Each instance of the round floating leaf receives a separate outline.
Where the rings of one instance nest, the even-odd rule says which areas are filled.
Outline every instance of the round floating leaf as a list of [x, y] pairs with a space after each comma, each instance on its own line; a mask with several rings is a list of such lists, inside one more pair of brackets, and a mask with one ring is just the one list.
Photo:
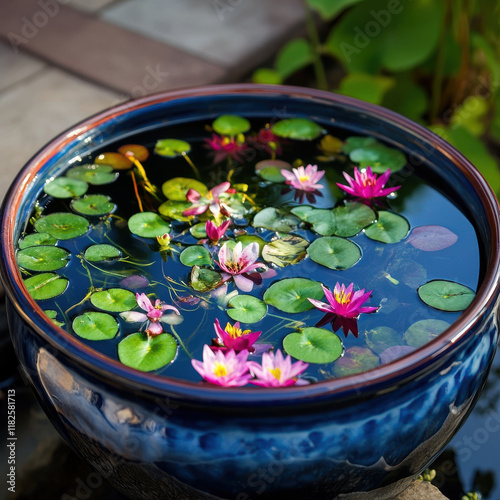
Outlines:
[[165, 366], [174, 360], [177, 352], [177, 343], [171, 334], [163, 334], [153, 337], [148, 337], [146, 333], [139, 332], [128, 336], [118, 344], [118, 355], [120, 360], [124, 365], [146, 372], [156, 370]]
[[354, 236], [360, 232], [363, 229], [376, 220], [376, 215], [372, 209], [362, 203], [354, 202], [333, 209], [336, 222], [336, 228], [335, 235], [343, 237], [349, 237]]
[[366, 343], [368, 347], [378, 354], [382, 353], [382, 352], [391, 347], [397, 346], [401, 344], [401, 337], [395, 329], [385, 326], [381, 326], [374, 329], [370, 330], [366, 332]]
[[41, 246], [30, 247], [17, 252], [17, 261], [20, 266], [28, 270], [35, 271], [52, 271], [60, 269], [66, 266], [69, 260], [70, 255], [69, 252], [61, 248], [53, 246]]
[[291, 171], [293, 167], [290, 163], [282, 160], [278, 160], [266, 159], [259, 162], [255, 164], [255, 171], [258, 173], [264, 169], [273, 167], [280, 171], [283, 169]]
[[22, 239], [18, 243], [19, 249], [24, 249], [30, 247], [41, 245], [54, 245], [57, 243], [57, 239], [47, 233], [34, 233], [28, 235]]
[[340, 357], [343, 351], [343, 345], [341, 339], [334, 333], [324, 329], [312, 327], [308, 327], [299, 332], [292, 333], [286, 336], [283, 341], [283, 346], [286, 352], [295, 358], [308, 363], [313, 363], [320, 364], [333, 362]]
[[452, 246], [458, 239], [457, 235], [445, 227], [437, 225], [428, 225], [426, 226], [420, 226], [413, 229], [408, 239], [408, 242], [417, 249], [425, 251], [438, 251]]
[[324, 237], [316, 240], [308, 247], [307, 252], [310, 258], [315, 262], [331, 269], [340, 270], [344, 270], [350, 268], [360, 260], [361, 256], [361, 249], [354, 243], [345, 239], [337, 237]]
[[302, 205], [300, 206], [294, 207], [291, 211], [291, 212], [302, 220], [308, 222], [310, 217], [317, 209], [314, 208], [310, 206]]
[[149, 156], [149, 152], [147, 148], [141, 145], [137, 144], [127, 144], [118, 148], [118, 152], [122, 154], [127, 157], [133, 157], [139, 161], [144, 162]]
[[164, 182], [162, 186], [162, 191], [166, 198], [175, 201], [186, 201], [186, 195], [189, 190], [193, 189], [197, 191], [202, 195], [206, 194], [208, 190], [204, 184], [197, 180], [189, 178], [177, 177]]
[[64, 322], [61, 322], [57, 320], [57, 311], [53, 310], [44, 310], [44, 312], [47, 316], [52, 322], [53, 323], [58, 326], [61, 327], [64, 325]]
[[187, 266], [191, 267], [196, 265], [199, 266], [208, 266], [212, 264], [212, 258], [210, 252], [204, 247], [200, 245], [195, 245], [185, 248], [180, 255], [180, 259], [181, 263]]
[[283, 82], [283, 78], [281, 76], [276, 70], [269, 68], [258, 68], [252, 75], [252, 83], [269, 84], [280, 84]]
[[410, 326], [405, 333], [403, 337], [406, 343], [414, 348], [418, 348], [429, 342], [439, 335], [451, 325], [445, 321], [434, 319], [427, 319], [418, 321]]
[[267, 312], [267, 305], [262, 300], [250, 295], [237, 295], [229, 301], [228, 306], [227, 313], [233, 320], [245, 323], [255, 323], [264, 318]]
[[82, 196], [88, 189], [88, 184], [82, 180], [66, 177], [58, 177], [46, 182], [44, 186], [44, 192], [49, 195], [55, 198], [63, 199]]
[[200, 292], [205, 292], [216, 288], [222, 284], [222, 278], [220, 274], [210, 269], [201, 268], [195, 265], [192, 269], [190, 277], [190, 284], [193, 289]]
[[171, 158], [176, 157], [182, 154], [186, 154], [190, 152], [191, 148], [190, 144], [185, 141], [177, 139], [162, 139], [157, 141], [155, 147], [154, 151], [161, 156]]
[[280, 169], [276, 167], [271, 166], [260, 169], [257, 173], [263, 180], [274, 183], [285, 183], [285, 177], [281, 173]]
[[380, 354], [380, 359], [382, 364], [384, 364], [400, 358], [414, 351], [416, 348], [409, 346], [403, 346], [399, 345], [397, 346], [389, 347]]
[[145, 288], [145, 287], [149, 286], [149, 280], [145, 276], [139, 275], [132, 275], [127, 277], [120, 281], [120, 285], [126, 288], [129, 288], [134, 290], [139, 289]]
[[320, 300], [323, 296], [323, 291], [320, 283], [306, 278], [286, 278], [271, 285], [266, 291], [263, 298], [266, 303], [284, 312], [293, 313], [303, 312], [314, 307], [308, 299], [309, 298]]
[[137, 305], [136, 297], [135, 294], [127, 290], [120, 288], [113, 288], [105, 290], [99, 291], [93, 293], [90, 298], [91, 303], [97, 308], [109, 312], [122, 312], [134, 309]]
[[189, 230], [192, 236], [198, 239], [207, 238], [206, 228], [206, 224], [207, 223], [204, 222], [193, 225]]
[[427, 271], [423, 265], [411, 259], [405, 258], [391, 260], [387, 270], [389, 274], [396, 276], [406, 285], [411, 288], [416, 290], [420, 286], [427, 281]]
[[116, 207], [116, 205], [110, 201], [109, 197], [105, 195], [96, 194], [94, 195], [89, 195], [79, 199], [75, 199], [71, 201], [71, 208], [76, 212], [84, 215], [95, 216], [100, 216], [108, 214], [114, 211]]
[[259, 254], [262, 254], [263, 249], [267, 242], [258, 236], [249, 234], [245, 234], [236, 237], [236, 242], [241, 242], [243, 247], [243, 248], [250, 244], [254, 242], [258, 243], [259, 247]]
[[66, 172], [67, 177], [84, 181], [92, 185], [102, 185], [112, 183], [118, 177], [118, 173], [114, 172], [113, 167], [109, 165], [89, 164], [85, 164], [83, 165], [77, 166], [70, 169]]
[[64, 212], [55, 213], [42, 217], [35, 222], [35, 229], [39, 232], [47, 233], [59, 240], [66, 240], [78, 237], [86, 234], [89, 229], [89, 223], [87, 219], [75, 214]]
[[379, 356], [378, 356], [369, 349], [361, 347], [351, 347], [345, 351], [344, 356], [335, 362], [333, 372], [336, 377], [342, 377], [366, 371], [376, 367], [380, 364]]
[[352, 136], [347, 138], [344, 144], [343, 149], [343, 153], [349, 154], [356, 149], [363, 148], [379, 144], [373, 137]]
[[72, 325], [74, 332], [79, 336], [85, 339], [95, 341], [113, 339], [118, 331], [118, 324], [114, 317], [109, 314], [99, 312], [91, 311], [82, 314], [74, 318]]
[[58, 275], [54, 273], [43, 273], [31, 277], [24, 281], [26, 287], [33, 299], [38, 300], [50, 299], [62, 294], [66, 289], [69, 282], [66, 278], [62, 278]]
[[475, 296], [475, 292], [471, 289], [455, 282], [443, 280], [434, 280], [418, 288], [417, 292], [422, 301], [428, 305], [437, 309], [445, 311], [461, 311], [466, 309], [473, 300]]
[[370, 166], [373, 172], [381, 174], [390, 169], [392, 173], [399, 171], [406, 165], [406, 157], [401, 151], [391, 148], [389, 148], [379, 143], [373, 145], [353, 150], [349, 155], [349, 157], [353, 162], [358, 163], [362, 167]]
[[287, 233], [291, 231], [297, 226], [299, 219], [293, 215], [285, 213], [272, 207], [267, 207], [256, 214], [252, 223], [255, 228], [260, 227], [275, 231]]
[[298, 263], [306, 257], [306, 250], [309, 244], [309, 242], [303, 238], [293, 235], [288, 235], [283, 238], [277, 239], [265, 245], [262, 251], [262, 257], [267, 261], [275, 264], [280, 267], [284, 267], [288, 265], [292, 265]]
[[221, 135], [234, 136], [243, 133], [247, 132], [251, 128], [250, 122], [246, 119], [240, 116], [236, 115], [221, 115], [212, 123], [212, 127], [217, 133]]
[[114, 246], [109, 244], [94, 244], [87, 248], [84, 254], [84, 258], [88, 261], [93, 262], [110, 261], [115, 260], [121, 258], [122, 254], [120, 250]]
[[315, 209], [314, 211], [307, 213], [306, 217], [308, 222], [312, 225], [312, 229], [318, 234], [325, 236], [330, 236], [337, 232], [336, 231], [337, 227], [336, 220], [334, 213], [330, 210], [319, 209]]
[[152, 238], [163, 235], [170, 232], [170, 224], [158, 215], [152, 212], [141, 212], [131, 216], [128, 222], [128, 227], [131, 232], [141, 237]]
[[298, 140], [313, 140], [323, 133], [323, 128], [313, 121], [306, 118], [292, 118], [279, 121], [274, 124], [271, 129], [274, 134], [280, 137], [288, 138]]
[[94, 163], [100, 165], [107, 165], [111, 166], [115, 170], [128, 170], [132, 168], [133, 164], [131, 160], [124, 155], [120, 153], [114, 152], [107, 152], [102, 154], [101, 154], [95, 159]]
[[183, 221], [183, 222], [192, 220], [194, 216], [184, 216], [183, 213], [185, 210], [191, 207], [191, 203], [186, 201], [180, 201], [168, 200], [160, 206], [158, 210], [163, 216], [179, 221]]
[[385, 211], [380, 211], [379, 213], [378, 220], [366, 228], [365, 231], [366, 236], [373, 240], [391, 244], [399, 242], [407, 236], [410, 226], [407, 220], [403, 217], [394, 213]]

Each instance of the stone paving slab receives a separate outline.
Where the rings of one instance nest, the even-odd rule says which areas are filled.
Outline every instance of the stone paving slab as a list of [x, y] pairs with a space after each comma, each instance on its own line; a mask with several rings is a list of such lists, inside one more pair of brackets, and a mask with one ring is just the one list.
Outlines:
[[130, 96], [136, 97], [163, 90], [226, 81], [230, 76], [225, 69], [182, 51], [138, 34], [104, 22], [93, 16], [60, 4], [55, 0], [0, 0], [0, 35], [18, 50], [25, 50], [55, 65], [105, 86]]
[[116, 3], [121, 0], [66, 0], [65, 5], [87, 12], [97, 12], [104, 8], [109, 6], [114, 3]]
[[241, 74], [242, 70], [249, 71], [255, 65], [271, 56], [276, 49], [293, 33], [304, 30], [304, 12], [301, 0], [127, 0], [111, 6], [101, 15], [104, 20], [184, 50], [219, 65], [236, 70]]

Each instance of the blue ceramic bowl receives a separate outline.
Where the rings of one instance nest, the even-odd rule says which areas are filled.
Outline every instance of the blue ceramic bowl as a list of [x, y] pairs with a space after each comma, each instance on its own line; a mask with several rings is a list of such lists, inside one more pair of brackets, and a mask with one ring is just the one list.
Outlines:
[[[327, 92], [290, 87], [242, 85], [229, 85], [177, 91], [148, 97], [113, 108], [87, 120], [53, 140], [22, 169], [5, 200], [1, 218], [1, 274], [8, 297], [8, 313], [12, 338], [22, 369], [52, 422], [73, 449], [94, 467], [98, 474], [84, 478], [91, 489], [103, 476], [128, 497], [143, 500], [216, 498], [243, 500], [258, 498], [389, 498], [403, 489], [432, 461], [466, 419], [484, 385], [498, 340], [496, 313], [499, 290], [499, 213], [496, 199], [482, 177], [463, 156], [431, 132], [401, 116], [378, 107]], [[324, 125], [333, 123], [352, 134], [372, 136], [405, 152], [413, 169], [440, 186], [474, 223], [480, 244], [482, 262], [481, 285], [471, 306], [451, 327], [427, 345], [398, 360], [361, 374], [305, 386], [262, 390], [203, 386], [135, 371], [88, 348], [71, 335], [46, 320], [41, 309], [27, 294], [16, 266], [14, 247], [45, 181], [65, 169], [67, 160], [144, 129], [201, 119], [209, 122], [222, 113], [236, 113], [249, 117], [309, 117]]]

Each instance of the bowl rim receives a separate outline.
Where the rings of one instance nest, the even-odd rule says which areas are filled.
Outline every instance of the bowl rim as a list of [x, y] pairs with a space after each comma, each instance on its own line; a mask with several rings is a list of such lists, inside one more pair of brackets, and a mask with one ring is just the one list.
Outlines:
[[[369, 394], [386, 389], [391, 385], [400, 385], [444, 357], [464, 340], [471, 329], [482, 320], [497, 299], [500, 286], [500, 214], [497, 199], [485, 180], [472, 163], [453, 147], [431, 131], [399, 114], [376, 105], [326, 91], [302, 87], [243, 83], [239, 84], [221, 84], [167, 91], [119, 104], [86, 119], [54, 138], [26, 163], [13, 182], [4, 200], [1, 212], [1, 247], [0, 272], [7, 296], [20, 316], [49, 344], [66, 355], [79, 365], [123, 386], [149, 392], [154, 391], [173, 397], [198, 403], [226, 405], [278, 405], [301, 404], [333, 397], [340, 399]], [[72, 142], [80, 135], [122, 115], [156, 104], [188, 98], [198, 98], [222, 95], [249, 95], [283, 95], [305, 99], [322, 99], [387, 120], [430, 143], [441, 154], [447, 157], [472, 185], [479, 196], [491, 231], [490, 256], [482, 283], [472, 304], [450, 327], [432, 341], [401, 358], [361, 373], [304, 386], [258, 389], [246, 387], [228, 388], [195, 383], [139, 371], [132, 369], [84, 344], [61, 328], [47, 321], [41, 307], [29, 295], [17, 270], [13, 237], [16, 226], [12, 211], [17, 212], [24, 192], [48, 160]]]

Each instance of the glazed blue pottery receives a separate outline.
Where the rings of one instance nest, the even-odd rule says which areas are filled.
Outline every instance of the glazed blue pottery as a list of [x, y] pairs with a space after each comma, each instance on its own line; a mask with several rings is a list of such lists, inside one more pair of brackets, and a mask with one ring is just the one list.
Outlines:
[[[22, 169], [4, 202], [1, 218], [1, 275], [7, 294], [11, 337], [25, 375], [51, 421], [72, 448], [127, 497], [138, 500], [219, 498], [236, 500], [261, 499], [387, 499], [402, 491], [440, 452], [468, 416], [485, 382], [498, 340], [497, 311], [500, 277], [499, 211], [495, 197], [480, 174], [464, 157], [433, 133], [395, 113], [353, 99], [311, 89], [243, 84], [174, 91], [123, 104], [86, 120], [53, 140]], [[440, 187], [474, 224], [481, 249], [481, 283], [474, 302], [451, 327], [428, 344], [402, 358], [360, 374], [304, 386], [261, 390], [200, 385], [139, 372], [95, 352], [46, 319], [40, 307], [28, 295], [16, 266], [15, 246], [45, 181], [65, 169], [70, 158], [86, 155], [110, 141], [160, 126], [202, 120], [208, 123], [223, 113], [237, 113], [250, 118], [308, 117], [325, 126], [332, 123], [353, 135], [369, 135], [406, 153], [411, 168]]]

